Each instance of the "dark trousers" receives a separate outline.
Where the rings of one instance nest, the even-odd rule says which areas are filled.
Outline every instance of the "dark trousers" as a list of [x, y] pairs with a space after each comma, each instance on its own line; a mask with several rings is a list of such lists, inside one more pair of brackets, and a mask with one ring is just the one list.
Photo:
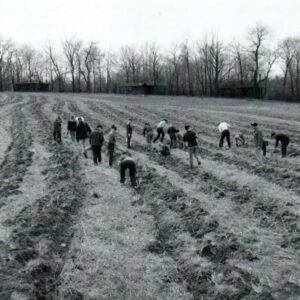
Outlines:
[[109, 166], [112, 166], [114, 153], [115, 144], [108, 144], [108, 148], [109, 162]]
[[282, 157], [286, 157], [287, 153], [287, 147], [289, 143], [289, 141], [285, 142], [283, 142], [281, 146], [282, 156]]
[[131, 148], [131, 145], [130, 144], [132, 135], [131, 134], [127, 134], [127, 148]]
[[101, 146], [92, 146], [93, 158], [94, 164], [96, 164], [97, 166], [98, 162], [101, 163]]
[[157, 135], [154, 140], [153, 143], [155, 143], [161, 136], [161, 141], [162, 143], [165, 135], [165, 134], [163, 129], [161, 128], [157, 128]]
[[177, 142], [176, 134], [172, 134], [168, 135], [170, 136], [170, 148], [175, 147], [176, 147], [176, 140]]
[[223, 147], [224, 139], [226, 137], [229, 149], [231, 146], [230, 138], [230, 134], [229, 130], [224, 130], [221, 134], [220, 142], [219, 143], [219, 147]]
[[264, 156], [266, 156], [267, 146], [268, 146], [268, 142], [264, 140], [263, 143], [262, 147], [263, 155]]
[[54, 140], [59, 143], [61, 143], [61, 131], [54, 131], [53, 134]]
[[74, 141], [76, 137], [76, 131], [74, 131], [70, 130], [70, 134], [72, 141]]
[[129, 170], [129, 175], [131, 180], [131, 184], [132, 186], [136, 186], [136, 167], [134, 162], [132, 161], [125, 161], [121, 163], [120, 168], [120, 181], [121, 183], [125, 183], [125, 173], [128, 168]]

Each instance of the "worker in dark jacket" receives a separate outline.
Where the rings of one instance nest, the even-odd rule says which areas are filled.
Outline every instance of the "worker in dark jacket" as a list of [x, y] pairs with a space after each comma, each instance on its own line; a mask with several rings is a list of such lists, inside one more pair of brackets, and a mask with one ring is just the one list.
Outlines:
[[131, 126], [132, 119], [129, 119], [127, 123], [126, 130], [127, 146], [127, 148], [131, 148], [130, 142], [131, 142], [133, 128], [132, 130], [132, 124]]
[[92, 152], [93, 152], [93, 160], [95, 165], [97, 165], [99, 163], [101, 163], [101, 150], [104, 139], [101, 125], [98, 125], [94, 131], [91, 134], [89, 138]]
[[74, 141], [76, 137], [76, 133], [77, 123], [74, 116], [71, 116], [71, 117], [67, 124], [67, 133], [70, 134], [72, 141]]
[[137, 185], [136, 180], [136, 164], [132, 157], [128, 156], [122, 156], [120, 159], [119, 163], [120, 169], [120, 182], [124, 184], [125, 182], [125, 174], [127, 169], [129, 169], [129, 175], [131, 180], [131, 184], [134, 188]]
[[177, 141], [176, 134], [180, 131], [174, 126], [172, 125], [168, 128], [167, 133], [169, 134], [170, 140], [170, 148], [175, 147], [176, 147], [176, 143]]
[[88, 122], [87, 124], [81, 116], [79, 119], [78, 117], [78, 124], [76, 128], [76, 136], [77, 142], [81, 141], [82, 143], [83, 148], [85, 148], [85, 142], [88, 138], [91, 132], [91, 130], [90, 125], [89, 127]]
[[61, 127], [62, 119], [58, 116], [55, 121], [54, 123], [53, 134], [54, 139], [57, 143], [61, 143]]
[[189, 125], [186, 125], [185, 127], [186, 131], [183, 137], [183, 141], [187, 143], [188, 145], [188, 149], [190, 160], [190, 168], [193, 168], [193, 155], [197, 161], [198, 165], [202, 164], [201, 163], [199, 159], [197, 154], [198, 150], [197, 136], [195, 132], [191, 130]]
[[287, 154], [287, 147], [290, 141], [289, 136], [286, 135], [281, 133], [277, 134], [274, 131], [271, 135], [275, 140], [275, 150], [278, 146], [279, 142], [281, 142], [281, 149], [283, 159]]
[[114, 152], [116, 141], [116, 132], [117, 128], [114, 124], [113, 126], [112, 124], [111, 129], [107, 137], [107, 146], [109, 158], [109, 166], [111, 167], [113, 162]]

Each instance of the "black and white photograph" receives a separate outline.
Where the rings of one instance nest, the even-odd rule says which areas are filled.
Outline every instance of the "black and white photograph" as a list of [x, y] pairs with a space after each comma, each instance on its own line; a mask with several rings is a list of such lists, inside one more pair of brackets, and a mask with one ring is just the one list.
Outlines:
[[300, 0], [2, 0], [0, 6], [0, 300], [298, 300], [300, 294]]

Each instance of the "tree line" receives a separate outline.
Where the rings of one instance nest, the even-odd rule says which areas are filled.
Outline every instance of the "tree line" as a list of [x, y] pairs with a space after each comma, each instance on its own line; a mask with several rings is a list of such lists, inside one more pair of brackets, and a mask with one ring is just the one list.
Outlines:
[[[116, 93], [123, 84], [130, 83], [149, 82], [166, 85], [166, 94], [174, 95], [205, 96], [220, 96], [220, 90], [225, 87], [251, 87], [256, 98], [292, 100], [300, 100], [300, 37], [288, 37], [272, 48], [269, 41], [271, 35], [267, 25], [258, 24], [248, 30], [246, 40], [243, 45], [239, 42], [223, 43], [216, 34], [206, 35], [201, 41], [195, 42], [185, 41], [175, 44], [164, 52], [156, 43], [146, 43], [140, 48], [127, 45], [123, 46], [116, 52], [102, 50], [97, 42], [91, 42], [87, 43], [75, 37], [63, 39], [58, 50], [49, 42], [39, 51], [28, 45], [16, 46], [11, 39], [6, 39], [0, 36], [0, 91], [13, 89], [14, 84], [22, 82], [49, 82], [51, 91], [68, 92]], [[279, 72], [274, 76], [270, 76], [275, 64]]]

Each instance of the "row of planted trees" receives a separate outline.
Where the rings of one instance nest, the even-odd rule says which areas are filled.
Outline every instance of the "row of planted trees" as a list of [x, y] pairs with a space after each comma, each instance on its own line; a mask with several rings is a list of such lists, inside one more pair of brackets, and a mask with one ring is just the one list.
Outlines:
[[[85, 43], [81, 40], [73, 37], [62, 41], [59, 49], [48, 43], [39, 51], [29, 46], [18, 47], [9, 39], [0, 38], [0, 91], [11, 90], [15, 83], [36, 81], [49, 82], [52, 91], [87, 92], [117, 92], [119, 87], [127, 83], [150, 82], [166, 85], [166, 94], [186, 95], [219, 96], [221, 87], [228, 86], [251, 87], [256, 97], [280, 98], [289, 100], [300, 99], [300, 38], [286, 38], [273, 49], [269, 45], [270, 32], [267, 26], [258, 24], [248, 31], [246, 41], [244, 45], [238, 42], [224, 44], [216, 34], [206, 35], [201, 41], [195, 42], [185, 41], [172, 46], [166, 51], [162, 52], [157, 43], [145, 44], [139, 48], [131, 46], [123, 46], [116, 54], [109, 51], [103, 51], [96, 42]], [[270, 76], [275, 65], [277, 70], [276, 76]], [[263, 95], [259, 92], [264, 89]]]

